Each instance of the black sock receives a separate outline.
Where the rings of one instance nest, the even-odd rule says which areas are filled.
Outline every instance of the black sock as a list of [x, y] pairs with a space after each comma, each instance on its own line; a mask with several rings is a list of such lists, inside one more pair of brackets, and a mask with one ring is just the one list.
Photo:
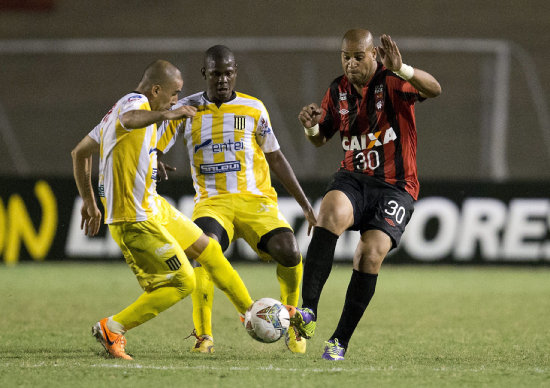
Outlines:
[[349, 341], [362, 316], [375, 292], [376, 284], [378, 275], [365, 273], [354, 270], [347, 290], [344, 307], [337, 327], [334, 333], [330, 339], [337, 338], [341, 346], [347, 349]]
[[311, 241], [309, 245], [304, 265], [303, 285], [302, 290], [303, 307], [309, 308], [317, 315], [317, 310], [320, 296], [324, 285], [329, 276], [332, 266], [336, 244], [339, 236], [322, 227], [314, 227]]

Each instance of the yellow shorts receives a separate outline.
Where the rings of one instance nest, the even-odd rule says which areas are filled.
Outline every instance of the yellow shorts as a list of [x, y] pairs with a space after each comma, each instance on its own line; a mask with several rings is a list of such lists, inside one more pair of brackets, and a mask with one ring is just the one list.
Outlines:
[[262, 237], [278, 228], [286, 228], [292, 231], [292, 229], [278, 208], [277, 202], [267, 197], [245, 194], [223, 194], [202, 200], [195, 205], [192, 217], [193, 220], [203, 217], [210, 217], [215, 219], [226, 231], [230, 242], [242, 237], [260, 257], [263, 260], [269, 261], [273, 258], [258, 246]]
[[194, 275], [193, 269], [186, 256], [184, 250], [197, 240], [203, 232], [194, 223], [161, 198], [158, 203], [160, 212], [150, 220], [138, 222], [126, 222], [110, 224], [109, 229], [114, 240], [120, 247], [127, 263], [135, 274], [141, 287], [148, 292], [163, 286], [181, 287], [193, 279]]

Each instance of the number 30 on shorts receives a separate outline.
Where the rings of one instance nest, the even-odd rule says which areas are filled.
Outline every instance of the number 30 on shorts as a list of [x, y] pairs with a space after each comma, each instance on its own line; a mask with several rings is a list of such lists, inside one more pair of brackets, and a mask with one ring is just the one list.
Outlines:
[[395, 219], [398, 224], [401, 224], [403, 220], [406, 213], [405, 208], [397, 203], [395, 200], [391, 200], [387, 203], [387, 207], [384, 209], [385, 213], [391, 216]]

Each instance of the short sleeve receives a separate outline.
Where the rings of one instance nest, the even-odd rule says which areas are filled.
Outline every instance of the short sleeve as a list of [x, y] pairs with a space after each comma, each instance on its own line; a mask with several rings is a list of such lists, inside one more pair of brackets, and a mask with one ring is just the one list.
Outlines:
[[[164, 153], [168, 152], [176, 142], [178, 135], [183, 132], [186, 124], [187, 119], [183, 118], [184, 119], [172, 120], [166, 120], [158, 127], [157, 132], [157, 150], [158, 150]], [[188, 98], [183, 98], [176, 103], [171, 109], [173, 110], [185, 105], [189, 105], [189, 101]]]
[[99, 124], [91, 130], [88, 135], [91, 138], [99, 144], [100, 144], [101, 140], [101, 124]]
[[417, 102], [421, 102], [426, 99], [420, 95], [418, 90], [412, 85], [408, 82], [395, 75], [392, 74], [386, 78], [386, 82], [388, 89], [394, 98], [397, 98], [403, 102], [407, 104], [412, 105]]
[[280, 146], [276, 137], [273, 130], [268, 113], [262, 103], [262, 108], [260, 118], [259, 118], [256, 130], [256, 139], [261, 148], [264, 153], [268, 153], [276, 151], [280, 149]]
[[179, 132], [179, 128], [183, 128], [185, 125], [185, 118], [180, 120], [164, 121], [160, 126], [157, 131], [157, 150], [158, 150], [164, 153], [168, 152], [176, 142]]
[[136, 93], [132, 93], [127, 95], [120, 105], [119, 109], [117, 113], [117, 118], [120, 123], [120, 125], [124, 128], [120, 119], [120, 118], [124, 113], [135, 110], [151, 110], [150, 107], [149, 102], [146, 96], [141, 94]]

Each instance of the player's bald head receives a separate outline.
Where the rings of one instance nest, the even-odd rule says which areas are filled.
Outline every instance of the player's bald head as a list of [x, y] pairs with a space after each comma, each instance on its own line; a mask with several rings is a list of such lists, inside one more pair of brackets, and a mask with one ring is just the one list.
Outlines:
[[177, 82], [182, 79], [181, 73], [178, 68], [169, 62], [168, 61], [159, 59], [148, 65], [144, 72], [142, 79], [139, 86], [148, 89], [154, 85], [158, 85], [165, 86], [175, 81]]
[[226, 46], [222, 45], [215, 45], [206, 50], [204, 57], [204, 67], [206, 68], [217, 63], [229, 63], [234, 65], [236, 64], [234, 55], [231, 49]]
[[365, 29], [351, 29], [346, 32], [344, 36], [342, 41], [342, 45], [360, 45], [365, 47], [365, 50], [371, 50], [374, 46], [373, 36], [372, 36], [371, 32]]

